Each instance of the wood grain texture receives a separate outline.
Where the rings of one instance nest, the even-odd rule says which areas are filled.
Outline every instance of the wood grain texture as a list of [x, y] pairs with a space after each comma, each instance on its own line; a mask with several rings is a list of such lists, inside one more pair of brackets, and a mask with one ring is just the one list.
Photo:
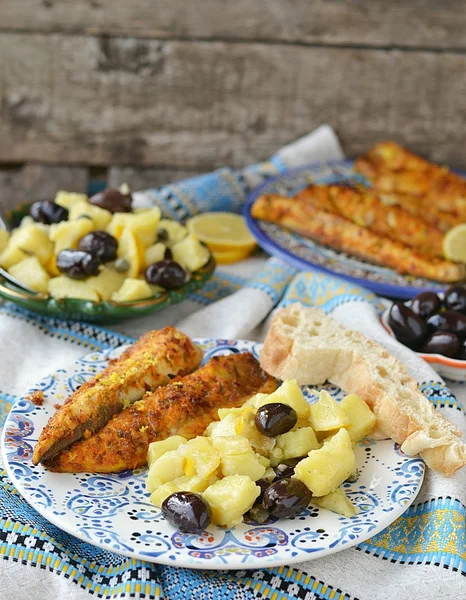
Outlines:
[[137, 191], [152, 188], [158, 188], [164, 185], [199, 175], [202, 172], [198, 170], [177, 170], [173, 169], [141, 168], [126, 166], [128, 167], [112, 167], [109, 169], [107, 183], [108, 187], [118, 187], [123, 183], [127, 183], [131, 190]]
[[73, 166], [56, 166], [36, 164], [30, 164], [22, 167], [0, 169], [0, 212], [8, 210], [22, 203], [45, 199], [53, 199], [57, 191], [61, 189], [78, 192], [86, 192], [88, 184], [88, 168]]
[[117, 38], [10, 33], [0, 37], [0, 162], [36, 161], [73, 164], [154, 166], [188, 170], [206, 170], [225, 165], [238, 167], [270, 156], [276, 149], [327, 121], [337, 129], [349, 156], [364, 151], [371, 144], [382, 139], [394, 139], [435, 160], [459, 167], [466, 167], [466, 149], [463, 130], [466, 114], [466, 54], [372, 50], [213, 42], [184, 42]]
[[409, 0], [371, 0], [286, 0], [199, 0], [195, 2], [183, 0], [83, 0], [77, 2], [73, 0], [0, 0], [0, 28], [7, 31], [54, 32], [65, 32], [163, 38], [267, 41], [312, 44], [354, 45], [444, 48], [465, 48], [466, 4], [463, 0]]

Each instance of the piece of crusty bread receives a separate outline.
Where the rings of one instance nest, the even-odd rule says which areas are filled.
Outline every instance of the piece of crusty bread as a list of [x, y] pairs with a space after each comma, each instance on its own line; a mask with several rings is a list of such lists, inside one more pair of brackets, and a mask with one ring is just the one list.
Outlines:
[[461, 439], [461, 432], [437, 411], [419, 390], [417, 384], [408, 374], [401, 362], [380, 345], [356, 331], [348, 329], [316, 308], [306, 308], [299, 304], [293, 304], [277, 312], [266, 337], [260, 359], [261, 367], [270, 374], [281, 379], [296, 379], [299, 384], [322, 384], [327, 380], [349, 393], [357, 393], [370, 407], [376, 416], [379, 429], [385, 434], [401, 445], [401, 449], [408, 455], [420, 454], [428, 466], [446, 475], [450, 475], [466, 464], [466, 446]]

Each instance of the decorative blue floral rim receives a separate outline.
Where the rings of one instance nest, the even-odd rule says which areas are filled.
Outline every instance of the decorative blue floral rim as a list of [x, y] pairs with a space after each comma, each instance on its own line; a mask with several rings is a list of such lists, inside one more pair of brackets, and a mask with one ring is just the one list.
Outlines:
[[[345, 160], [314, 164], [287, 171], [269, 179], [252, 191], [247, 200], [243, 213], [250, 231], [260, 246], [269, 253], [283, 259], [296, 268], [307, 271], [315, 270], [340, 277], [371, 290], [381, 296], [408, 299], [424, 291], [445, 291], [445, 285], [421, 278], [397, 274], [393, 269], [370, 264], [323, 246], [318, 243], [286, 230], [277, 225], [254, 219], [251, 214], [251, 206], [261, 194], [277, 194], [292, 196], [311, 183], [328, 184], [353, 181], [368, 186], [368, 181], [353, 170], [354, 160]], [[456, 173], [465, 178], [466, 173]]]
[[[182, 534], [167, 523], [157, 508], [150, 503], [145, 487], [146, 469], [106, 475], [90, 474], [63, 474], [51, 473], [31, 462], [32, 450], [43, 427], [54, 410], [53, 405], [64, 400], [71, 392], [106, 366], [109, 359], [121, 353], [120, 349], [91, 353], [78, 360], [67, 369], [59, 369], [28, 390], [15, 404], [5, 423], [2, 446], [7, 472], [13, 483], [27, 502], [49, 521], [71, 534], [93, 545], [134, 558], [164, 564], [194, 568], [216, 569], [258, 568], [286, 565], [323, 556], [363, 542], [388, 526], [408, 508], [418, 493], [424, 476], [424, 464], [421, 459], [405, 456], [396, 444], [388, 440], [365, 440], [355, 449], [360, 476], [356, 482], [343, 484], [344, 490], [361, 511], [354, 517], [348, 518], [311, 505], [303, 514], [291, 519], [272, 519], [261, 525], [248, 521], [232, 530], [211, 526], [201, 535]], [[203, 339], [196, 341], [205, 352], [204, 361], [215, 355], [251, 351], [257, 358], [262, 345], [251, 341]], [[45, 398], [44, 404], [38, 408], [27, 397], [34, 390], [41, 390]], [[345, 394], [336, 386], [326, 385], [326, 389], [338, 400]], [[315, 388], [311, 386], [303, 390], [310, 402], [316, 399]]]

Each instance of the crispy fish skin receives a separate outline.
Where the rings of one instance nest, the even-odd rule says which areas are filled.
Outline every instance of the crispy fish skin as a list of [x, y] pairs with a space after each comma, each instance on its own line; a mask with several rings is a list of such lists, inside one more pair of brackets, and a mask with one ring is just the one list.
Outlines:
[[51, 418], [43, 430], [33, 452], [33, 464], [49, 459], [82, 437], [88, 436], [102, 427], [117, 413], [127, 406], [141, 399], [146, 393], [170, 382], [173, 377], [186, 375], [198, 367], [202, 359], [202, 351], [184, 334], [172, 327], [167, 327], [161, 330], [148, 332], [126, 350], [119, 358], [112, 360], [107, 368], [76, 390]]
[[258, 361], [248, 352], [224, 356], [213, 357], [202, 367], [193, 373], [177, 380], [166, 386], [148, 394], [144, 398], [115, 416], [107, 425], [89, 439], [80, 441], [45, 463], [46, 468], [58, 472], [89, 472], [108, 473], [141, 467], [146, 464], [148, 447], [151, 442], [176, 434], [191, 438], [202, 433], [210, 422], [217, 419], [217, 408], [241, 406], [251, 395], [259, 392], [270, 393], [276, 389], [276, 380], [265, 373], [261, 368]]
[[443, 233], [437, 228], [428, 224], [421, 219], [410, 214], [398, 206], [387, 206], [374, 194], [364, 189], [340, 185], [310, 185], [297, 195], [297, 200], [308, 201], [316, 207], [341, 216], [356, 224], [369, 229], [378, 235], [401, 243], [416, 249], [423, 254], [443, 257]]
[[254, 218], [270, 221], [332, 248], [349, 254], [371, 263], [393, 268], [400, 273], [447, 283], [457, 282], [464, 279], [466, 274], [466, 266], [437, 258], [420, 254], [405, 245], [377, 235], [366, 228], [355, 224], [340, 216], [315, 207], [312, 203], [295, 198], [273, 195], [263, 195], [257, 199], [252, 208], [251, 213]]
[[[369, 179], [375, 191], [383, 195], [390, 195], [392, 201], [397, 198], [399, 204], [403, 205], [410, 197], [417, 200], [417, 207], [420, 217], [426, 209], [430, 219], [437, 211], [441, 217], [445, 213], [451, 213], [457, 217], [460, 222], [464, 222], [466, 217], [466, 181], [461, 177], [451, 172], [448, 168], [437, 165], [423, 159], [394, 142], [381, 142], [373, 147], [364, 155], [358, 158], [355, 163], [355, 170]], [[415, 206], [411, 202], [411, 210]]]

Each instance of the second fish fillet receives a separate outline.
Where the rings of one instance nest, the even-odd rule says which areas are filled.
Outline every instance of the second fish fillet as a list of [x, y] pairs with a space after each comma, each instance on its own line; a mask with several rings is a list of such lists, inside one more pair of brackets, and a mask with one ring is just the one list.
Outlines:
[[141, 399], [146, 393], [170, 382], [174, 377], [186, 375], [198, 367], [202, 359], [202, 351], [184, 334], [172, 327], [167, 327], [161, 330], [152, 331], [145, 334], [124, 352], [118, 359], [112, 360], [107, 368], [91, 380], [83, 384], [55, 413], [44, 428], [34, 449], [33, 456], [34, 464], [51, 458], [82, 437], [88, 437], [103, 426], [117, 413], [127, 406]]

